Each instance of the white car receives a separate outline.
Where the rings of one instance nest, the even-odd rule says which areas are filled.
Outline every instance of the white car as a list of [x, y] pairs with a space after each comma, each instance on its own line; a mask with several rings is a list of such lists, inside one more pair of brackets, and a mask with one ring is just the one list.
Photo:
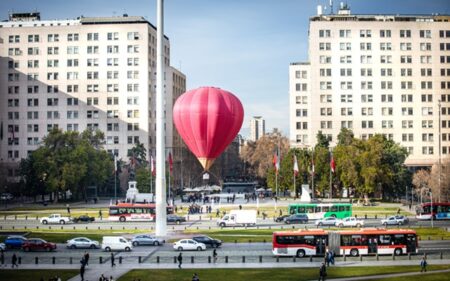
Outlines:
[[335, 226], [338, 219], [337, 219], [334, 217], [327, 217], [329, 218], [325, 218], [317, 220], [315, 223], [316, 226]]
[[191, 239], [183, 239], [174, 243], [173, 246], [174, 249], [180, 251], [189, 250], [193, 250], [202, 251], [206, 250], [206, 245], [204, 244]]
[[6, 249], [6, 245], [4, 243], [0, 243], [0, 249], [1, 251], [5, 251]]
[[360, 227], [364, 226], [364, 221], [362, 220], [358, 220], [357, 218], [353, 217], [348, 217], [341, 220], [337, 220], [335, 224], [335, 226], [342, 227]]
[[405, 224], [409, 222], [408, 218], [404, 216], [396, 215], [398, 216], [393, 216], [389, 217], [386, 219], [382, 219], [381, 222], [384, 226], [391, 225], [401, 225]]
[[86, 248], [95, 249], [100, 247], [100, 243], [98, 241], [92, 240], [88, 238], [84, 237], [78, 237], [67, 241], [67, 248], [74, 249], [82, 248]]
[[43, 224], [64, 224], [69, 223], [71, 222], [71, 218], [62, 216], [59, 214], [51, 214], [50, 216], [41, 218], [40, 221]]

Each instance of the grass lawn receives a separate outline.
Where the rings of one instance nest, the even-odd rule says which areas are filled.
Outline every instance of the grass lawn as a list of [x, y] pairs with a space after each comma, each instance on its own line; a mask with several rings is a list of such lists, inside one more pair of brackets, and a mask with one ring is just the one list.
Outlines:
[[[117, 280], [120, 281], [125, 281], [137, 279], [147, 280], [148, 276], [152, 275], [152, 281], [174, 281], [191, 280], [193, 273], [198, 273], [201, 281], [226, 281], [231, 280], [236, 281], [247, 280], [270, 281], [277, 280], [290, 281], [315, 280], [318, 276], [318, 268], [275, 268], [273, 269], [185, 269], [181, 270], [177, 269], [171, 270], [133, 270]], [[419, 266], [391, 266], [377, 267], [332, 267], [328, 269], [328, 278], [342, 278], [356, 276], [366, 276], [370, 275], [394, 273], [417, 271], [419, 270]], [[429, 266], [429, 270], [449, 269], [450, 265], [437, 265], [435, 266]]]
[[396, 277], [392, 278], [374, 279], [368, 280], [371, 281], [409, 281], [413, 280], [428, 281], [439, 281], [450, 280], [450, 272], [445, 273], [425, 274], [427, 275], [420, 274], [413, 276]]
[[21, 269], [19, 270], [0, 270], [0, 280], [5, 280], [5, 281], [9, 280], [26, 281], [38, 281], [41, 277], [47, 280], [56, 276], [57, 275], [64, 281], [68, 280], [76, 275], [80, 272], [77, 270], [31, 270]]
[[428, 236], [431, 240], [441, 240], [442, 238], [445, 240], [450, 240], [450, 232], [447, 232], [445, 229], [437, 227], [433, 228], [429, 227], [425, 227], [417, 228], [415, 227], [411, 229], [414, 229], [417, 233], [417, 235], [419, 235], [421, 240], [428, 240]]

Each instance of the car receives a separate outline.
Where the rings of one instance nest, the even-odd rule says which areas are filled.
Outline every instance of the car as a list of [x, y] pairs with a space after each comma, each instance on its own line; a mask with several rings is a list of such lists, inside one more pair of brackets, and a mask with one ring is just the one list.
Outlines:
[[409, 220], [407, 217], [400, 215], [395, 215], [397, 216], [393, 216], [386, 218], [388, 219], [382, 219], [381, 222], [384, 226], [391, 225], [401, 225], [405, 224], [409, 222]]
[[102, 249], [107, 252], [114, 251], [127, 251], [127, 252], [131, 251], [133, 247], [131, 242], [126, 239], [126, 238], [119, 236], [104, 236], [102, 240]]
[[335, 226], [342, 227], [360, 227], [364, 226], [364, 221], [362, 220], [358, 220], [357, 218], [353, 217], [348, 217], [341, 220], [337, 220], [335, 224]]
[[283, 219], [285, 224], [298, 223], [306, 223], [308, 222], [308, 218], [306, 214], [294, 214], [289, 216]]
[[62, 216], [59, 214], [51, 214], [50, 216], [41, 218], [40, 221], [43, 224], [47, 224], [51, 223], [56, 224], [64, 224], [68, 223], [72, 221], [71, 218]]
[[87, 215], [82, 215], [78, 217], [75, 217], [72, 219], [74, 223], [83, 222], [91, 222], [95, 221], [95, 218], [93, 217], [91, 217]]
[[150, 245], [157, 246], [161, 245], [165, 243], [165, 240], [158, 238], [154, 236], [148, 235], [136, 235], [131, 241], [133, 246]]
[[206, 245], [202, 243], [196, 241], [192, 239], [182, 239], [178, 241], [173, 243], [173, 248], [176, 250], [180, 251], [189, 250], [193, 250], [202, 251], [206, 250]]
[[92, 240], [88, 238], [84, 237], [77, 237], [67, 241], [67, 248], [74, 249], [82, 248], [86, 248], [95, 249], [100, 247], [100, 245], [98, 241]]
[[335, 226], [336, 224], [337, 219], [334, 217], [328, 217], [326, 218], [320, 219], [315, 222], [315, 225], [318, 226]]
[[222, 245], [222, 241], [221, 240], [210, 238], [212, 237], [201, 235], [203, 236], [194, 236], [192, 239], [200, 243], [202, 243], [206, 245], [207, 247], [216, 248], [220, 247]]
[[289, 217], [289, 215], [280, 215], [282, 216], [277, 216], [279, 217], [275, 218], [275, 222], [283, 222], [285, 218]]
[[0, 195], [0, 199], [3, 200], [7, 201], [5, 200], [11, 200], [13, 199], [13, 195], [9, 193], [3, 193]]
[[167, 222], [171, 222], [173, 223], [180, 224], [182, 222], [186, 222], [186, 221], [185, 217], [180, 216], [172, 214], [168, 214], [167, 217]]
[[23, 243], [28, 239], [23, 236], [15, 235], [11, 235], [13, 236], [8, 236], [4, 242], [4, 243], [6, 247], [11, 249], [14, 248], [21, 248]]
[[38, 251], [42, 250], [47, 252], [55, 250], [57, 247], [55, 243], [48, 242], [42, 239], [38, 238], [30, 238], [25, 241], [22, 245], [22, 249], [26, 252], [31, 251]]
[[6, 245], [4, 243], [0, 243], [0, 249], [1, 251], [5, 251], [6, 249]]

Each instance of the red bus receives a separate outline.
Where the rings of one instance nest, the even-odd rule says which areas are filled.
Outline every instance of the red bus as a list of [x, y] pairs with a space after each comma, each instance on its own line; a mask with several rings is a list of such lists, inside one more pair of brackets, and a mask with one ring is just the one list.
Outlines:
[[319, 229], [277, 232], [273, 232], [273, 244], [272, 251], [274, 255], [281, 256], [293, 256], [302, 257], [312, 255], [323, 256], [327, 250], [332, 250], [337, 255], [347, 255], [354, 256], [374, 254], [393, 254], [398, 255], [418, 252], [418, 244], [416, 232], [412, 230], [400, 229], [375, 229], [365, 228], [367, 229], [339, 231], [327, 231]]
[[428, 202], [430, 203], [425, 203], [418, 206], [417, 205], [416, 212], [416, 218], [420, 220], [429, 220], [432, 218], [436, 220], [441, 220], [450, 219], [450, 204], [449, 202], [441, 203], [434, 203]]
[[[120, 203], [116, 204], [118, 205], [110, 205], [109, 210], [109, 220], [114, 221], [118, 221], [122, 222], [129, 221], [155, 221], [155, 212], [156, 204], [152, 203], [146, 204]], [[173, 214], [173, 206], [167, 206], [167, 214]]]

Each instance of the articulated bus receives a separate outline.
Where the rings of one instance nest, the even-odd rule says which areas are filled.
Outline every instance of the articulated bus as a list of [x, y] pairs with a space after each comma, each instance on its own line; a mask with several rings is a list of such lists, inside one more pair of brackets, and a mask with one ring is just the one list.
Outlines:
[[425, 203], [418, 206], [417, 205], [416, 212], [416, 218], [419, 220], [429, 220], [432, 218], [436, 220], [441, 220], [450, 219], [450, 204], [449, 202], [443, 203], [434, 203], [428, 202], [430, 203]]
[[[110, 205], [109, 210], [109, 220], [114, 221], [118, 221], [122, 222], [129, 221], [155, 221], [155, 212], [156, 204], [153, 203], [147, 204], [119, 203], [116, 205]], [[173, 214], [173, 207], [168, 205], [167, 210], [167, 214]]]
[[329, 217], [333, 217], [341, 219], [352, 216], [352, 204], [348, 203], [316, 203], [318, 204], [310, 203], [304, 203], [306, 204], [299, 203], [294, 204], [289, 204], [288, 209], [289, 214], [304, 213], [308, 215], [308, 219], [320, 219]]
[[418, 252], [418, 244], [416, 232], [412, 230], [402, 229], [375, 229], [365, 228], [367, 229], [340, 231], [327, 231], [320, 229], [274, 232], [273, 235], [273, 244], [272, 251], [275, 256], [295, 256], [299, 257], [310, 256], [323, 256], [327, 250], [332, 250], [337, 255], [347, 255], [354, 256], [376, 254], [380, 254], [399, 255]]

